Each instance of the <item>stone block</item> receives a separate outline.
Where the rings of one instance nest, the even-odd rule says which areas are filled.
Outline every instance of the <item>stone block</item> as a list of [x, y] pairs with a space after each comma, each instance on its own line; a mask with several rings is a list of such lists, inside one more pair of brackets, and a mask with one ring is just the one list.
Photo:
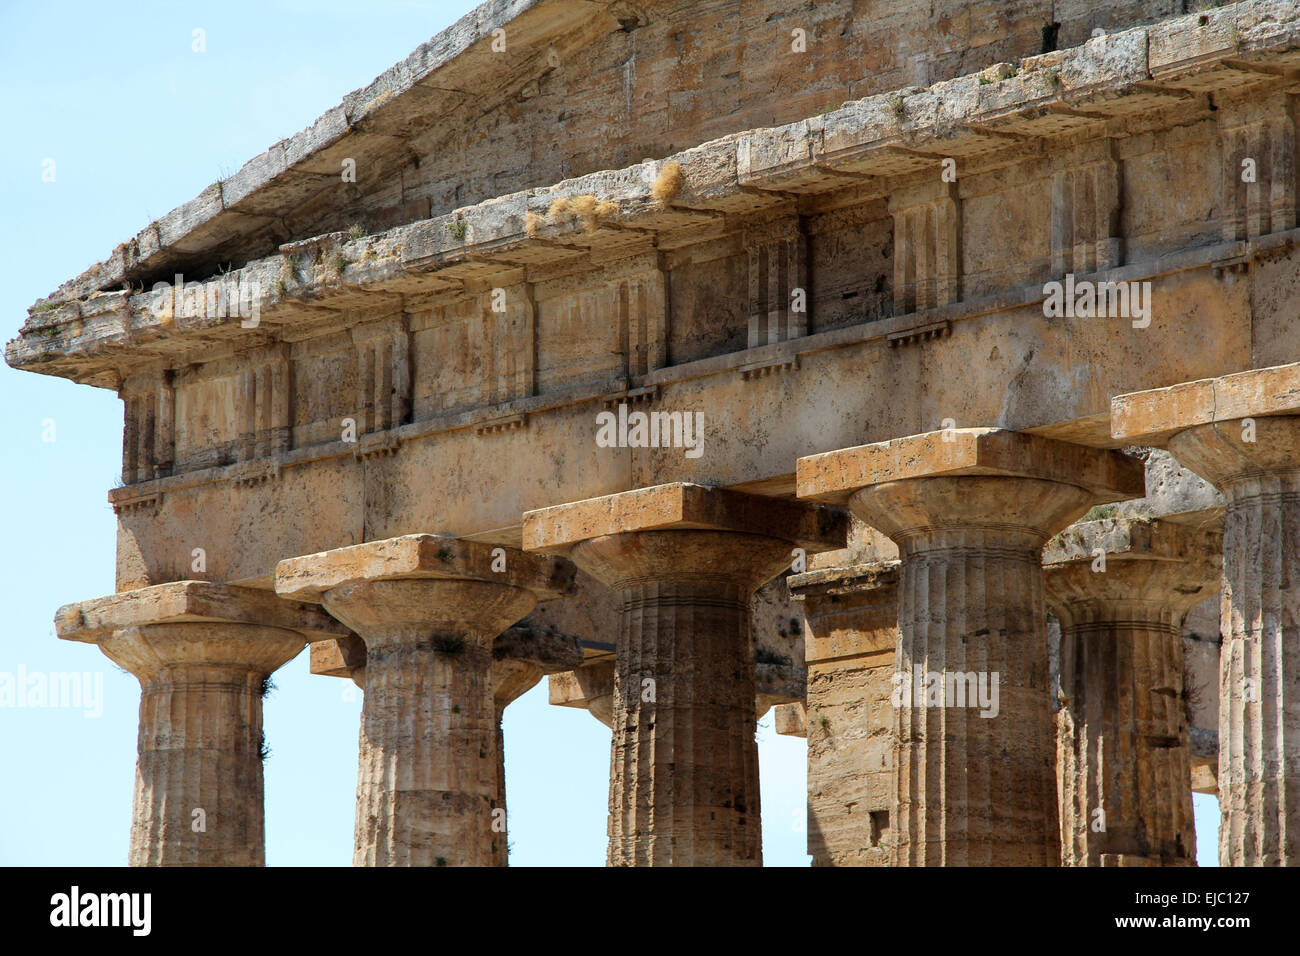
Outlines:
[[843, 502], [860, 489], [877, 484], [913, 478], [945, 476], [995, 476], [1033, 478], [1071, 484], [1088, 490], [1100, 501], [1116, 501], [1144, 495], [1144, 475], [1141, 463], [1115, 453], [994, 428], [963, 428], [923, 434], [801, 458], [797, 465], [798, 496], [824, 502]]
[[495, 549], [483, 544], [445, 536], [414, 534], [281, 561], [276, 570], [277, 591], [282, 595], [309, 601], [319, 601], [324, 591], [358, 582], [426, 579], [445, 580], [466, 580], [507, 585], [535, 592], [542, 600], [562, 597], [571, 589], [575, 570], [565, 561]]
[[151, 624], [197, 622], [240, 623], [298, 631], [311, 641], [336, 639], [351, 634], [346, 628], [315, 606], [277, 597], [273, 592], [200, 581], [179, 581], [134, 590], [67, 605], [59, 609], [55, 617], [56, 629], [60, 639], [96, 643], [118, 630]]

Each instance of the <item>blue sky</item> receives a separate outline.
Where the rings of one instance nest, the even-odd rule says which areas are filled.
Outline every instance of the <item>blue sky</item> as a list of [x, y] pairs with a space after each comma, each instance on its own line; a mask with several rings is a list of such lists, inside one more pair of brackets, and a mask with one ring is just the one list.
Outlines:
[[[147, 2], [4, 2], [0, 4], [0, 78], [7, 93], [9, 144], [0, 154], [0, 319], [5, 341], [14, 336], [31, 304], [112, 251], [113, 247], [282, 138], [295, 133], [471, 9], [472, 2]], [[129, 841], [139, 687], [91, 647], [57, 641], [51, 619], [60, 605], [113, 592], [115, 520], [105, 496], [120, 474], [122, 409], [114, 393], [0, 366], [0, 399], [7, 438], [0, 481], [5, 546], [0, 549], [0, 586], [8, 620], [0, 640], [0, 674], [102, 674], [102, 714], [90, 717], [82, 708], [0, 708], [0, 865], [122, 865]], [[272, 754], [265, 765], [268, 865], [350, 865], [360, 696], [346, 681], [309, 675], [305, 653], [277, 672], [264, 719]], [[512, 865], [603, 865], [610, 733], [587, 713], [547, 705], [545, 682], [507, 708], [505, 732]], [[759, 728], [765, 856], [768, 865], [805, 865], [805, 743], [773, 734], [770, 714]], [[1198, 853], [1202, 866], [1214, 864], [1217, 808], [1213, 798], [1197, 797]], [[193, 51], [194, 30], [204, 30], [205, 52]]]

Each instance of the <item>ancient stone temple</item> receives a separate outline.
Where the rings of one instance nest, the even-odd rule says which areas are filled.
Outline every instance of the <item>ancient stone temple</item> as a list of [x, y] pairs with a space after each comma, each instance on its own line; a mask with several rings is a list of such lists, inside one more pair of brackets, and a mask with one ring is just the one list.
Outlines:
[[[816, 865], [1194, 866], [1193, 790], [1219, 795], [1223, 864], [1300, 865], [1300, 139], [1300, 6], [1293, 0], [934, 0], [751, 0], [491, 0], [325, 115], [159, 220], [35, 305], [5, 355], [10, 366], [117, 391], [124, 403], [123, 485], [107, 492], [118, 519], [116, 593], [59, 609], [58, 636], [94, 644], [142, 683], [132, 864], [260, 864], [264, 860], [261, 683], [308, 647], [311, 670], [363, 688], [354, 855], [356, 865], [503, 865], [505, 858], [502, 710], [545, 677], [553, 704], [584, 708], [610, 728], [609, 865], [761, 865], [756, 719], [776, 706], [779, 730], [808, 738], [808, 849]], [[208, 807], [206, 833], [190, 830], [189, 807]]]

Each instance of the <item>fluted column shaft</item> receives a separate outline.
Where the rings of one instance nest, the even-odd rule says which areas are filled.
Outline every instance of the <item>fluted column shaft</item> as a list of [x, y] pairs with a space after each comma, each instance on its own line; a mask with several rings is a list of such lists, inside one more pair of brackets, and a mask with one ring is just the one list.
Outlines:
[[[489, 865], [498, 747], [490, 679], [490, 637], [479, 635], [431, 634], [419, 627], [394, 627], [367, 637], [367, 673], [361, 732], [365, 740], [358, 774], [354, 866]], [[441, 649], [440, 640], [455, 650]]]
[[487, 866], [496, 863], [492, 812], [496, 807], [499, 741], [493, 691], [491, 645], [498, 632], [530, 610], [536, 600], [523, 589], [474, 581], [366, 581], [333, 588], [324, 594], [323, 606], [366, 640], [366, 663], [358, 778], [354, 866]]
[[1224, 645], [1221, 651], [1220, 692], [1220, 800], [1224, 818], [1220, 833], [1220, 859], [1224, 865], [1300, 866], [1300, 468], [1282, 473], [1247, 477], [1228, 484], [1224, 539], [1225, 569], [1222, 612]]
[[785, 567], [791, 549], [787, 543], [745, 533], [672, 530], [610, 535], [591, 539], [575, 547], [570, 558], [619, 593], [622, 604], [614, 680], [608, 864], [612, 866], [761, 865], [761, 835], [754, 702], [754, 667], [749, 600], [755, 588]]
[[105, 654], [138, 676], [142, 686], [130, 862], [134, 866], [262, 866], [265, 861], [264, 839], [262, 694], [264, 682], [275, 669], [301, 651], [305, 639], [294, 631], [243, 624], [175, 623], [125, 628], [100, 642]]
[[360, 737], [354, 864], [360, 866], [493, 866], [505, 843], [495, 844], [493, 811], [498, 809], [499, 738], [491, 655], [496, 637], [534, 608], [540, 596], [558, 598], [572, 589], [573, 569], [569, 564], [443, 535], [411, 534], [284, 560], [275, 567], [278, 594], [317, 602], [362, 639], [366, 647], [365, 688]]
[[1167, 446], [1180, 463], [1217, 484], [1227, 499], [1223, 544], [1224, 565], [1221, 618], [1219, 795], [1221, 816], [1219, 852], [1221, 866], [1300, 866], [1300, 417], [1286, 416], [1197, 426], [1172, 437]]
[[1136, 863], [1170, 866], [1195, 865], [1195, 837], [1190, 785], [1190, 753], [1183, 684], [1182, 614], [1138, 600], [1061, 609], [1061, 688], [1066, 700], [1060, 716], [1060, 786], [1062, 866], [1122, 865]]
[[614, 735], [611, 764], [610, 820], [609, 865], [718, 865], [762, 862], [757, 752], [753, 716], [754, 680], [747, 594], [732, 580], [678, 580], [647, 582], [621, 588], [623, 616], [614, 687]]
[[1224, 817], [1220, 832], [1220, 861], [1225, 865], [1300, 866], [1300, 468], [1276, 474], [1253, 476], [1228, 484], [1224, 539], [1225, 569], [1222, 612], [1224, 645], [1220, 657], [1220, 802]]
[[1048, 688], [1048, 664], [1040, 563], [1043, 536], [999, 530], [971, 529], [920, 534], [908, 540], [902, 551], [897, 669], [902, 674], [975, 674], [990, 687], [997, 674], [998, 711], [990, 718], [971, 702], [964, 707], [918, 704], [914, 678], [912, 694], [901, 695], [895, 723], [898, 746], [898, 857], [901, 865], [1048, 865], [1055, 862], [1056, 837], [1054, 761], [1055, 745]]

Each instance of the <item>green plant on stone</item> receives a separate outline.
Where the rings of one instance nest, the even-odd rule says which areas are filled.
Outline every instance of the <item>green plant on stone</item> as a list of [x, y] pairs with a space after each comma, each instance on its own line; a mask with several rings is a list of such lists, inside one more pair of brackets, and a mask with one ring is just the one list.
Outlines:
[[1085, 521], [1091, 521], [1107, 519], [1115, 516], [1118, 510], [1116, 504], [1105, 504], [1092, 507], [1080, 520]]

